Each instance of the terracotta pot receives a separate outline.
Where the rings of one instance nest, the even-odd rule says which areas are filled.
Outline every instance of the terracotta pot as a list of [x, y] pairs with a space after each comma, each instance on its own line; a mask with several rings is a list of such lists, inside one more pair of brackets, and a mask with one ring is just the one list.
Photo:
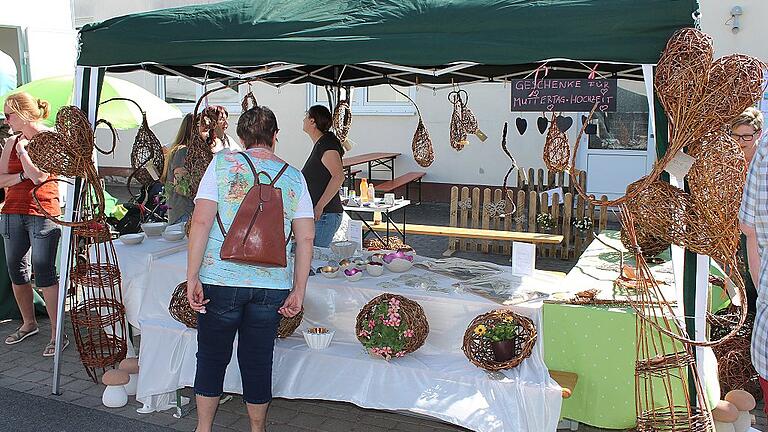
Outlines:
[[494, 354], [495, 361], [499, 362], [503, 362], [507, 361], [511, 359], [515, 356], [516, 346], [517, 345], [515, 340], [505, 340], [498, 342], [491, 342], [491, 346]]

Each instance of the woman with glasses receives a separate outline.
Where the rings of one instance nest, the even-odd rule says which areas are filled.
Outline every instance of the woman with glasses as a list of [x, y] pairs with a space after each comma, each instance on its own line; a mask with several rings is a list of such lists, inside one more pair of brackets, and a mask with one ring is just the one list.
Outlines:
[[[7, 140], [0, 156], [0, 187], [7, 188], [6, 200], [1, 212], [0, 233], [3, 237], [9, 274], [11, 278], [14, 294], [24, 322], [15, 331], [6, 337], [5, 343], [10, 345], [18, 343], [39, 332], [34, 310], [30, 268], [30, 258], [35, 277], [35, 285], [42, 290], [51, 326], [51, 338], [42, 355], [50, 358], [55, 352], [56, 317], [58, 300], [58, 280], [55, 265], [61, 230], [58, 225], [44, 217], [42, 209], [54, 217], [61, 214], [57, 181], [48, 183], [35, 192], [40, 204], [36, 203], [32, 195], [33, 188], [52, 177], [48, 173], [39, 169], [29, 157], [26, 147], [32, 138], [46, 129], [41, 122], [49, 116], [49, 105], [47, 101], [35, 98], [24, 91], [7, 96], [4, 107], [5, 121], [15, 134]], [[70, 343], [65, 335], [62, 350]]]
[[763, 115], [756, 108], [749, 108], [731, 123], [731, 137], [735, 139], [744, 150], [745, 156], [750, 163], [739, 214], [740, 226], [743, 233], [741, 247], [746, 269], [745, 282], [749, 311], [755, 314], [751, 344], [751, 356], [752, 362], [760, 377], [759, 381], [765, 398], [768, 399], [768, 338], [768, 249], [768, 175], [768, 147], [759, 143], [763, 124]]

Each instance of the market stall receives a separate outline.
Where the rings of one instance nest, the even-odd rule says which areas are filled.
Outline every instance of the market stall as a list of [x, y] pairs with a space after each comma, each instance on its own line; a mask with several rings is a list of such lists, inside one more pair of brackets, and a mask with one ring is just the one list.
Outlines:
[[[243, 0], [130, 15], [83, 27], [80, 46], [77, 104], [86, 110], [93, 123], [97, 117], [94, 104], [105, 71], [148, 70], [155, 73], [177, 75], [199, 82], [245, 82], [256, 79], [279, 86], [301, 82], [335, 86], [364, 86], [388, 83], [442, 89], [460, 82], [499, 82], [546, 72], [551, 77], [618, 77], [640, 80], [650, 75], [650, 64], [655, 64], [668, 37], [678, 28], [691, 25], [695, 1], [584, 0], [575, 8], [572, 1], [531, 2], [401, 2], [396, 4], [332, 2], [319, 11], [313, 2], [253, 2]], [[309, 379], [294, 381], [297, 364], [308, 363], [321, 369], [325, 356], [306, 352], [297, 340], [279, 341], [276, 352], [276, 394], [346, 400], [365, 406], [410, 410], [429, 414], [479, 430], [553, 430], [559, 416], [559, 388], [547, 377], [539, 343], [525, 362], [507, 371], [498, 383], [489, 381], [480, 369], [474, 369], [458, 351], [461, 334], [473, 316], [497, 308], [499, 303], [465, 293], [419, 293], [405, 288], [405, 281], [396, 281], [386, 288], [421, 300], [427, 315], [438, 317], [424, 350], [392, 365], [362, 357], [351, 328], [335, 322], [338, 311], [358, 311], [363, 298], [383, 290], [376, 287], [352, 284], [349, 290], [333, 290], [315, 276], [312, 283], [319, 297], [307, 299], [306, 322], [325, 324], [338, 330], [339, 349], [332, 355], [373, 365], [366, 373], [378, 375], [390, 370], [412, 375], [414, 382], [429, 383], [396, 400], [371, 393], [363, 394], [330, 388], [323, 393], [305, 384]], [[167, 370], [169, 357], [174, 371], [164, 385], [139, 391], [142, 398], [150, 398], [190, 383], [190, 353], [195, 353], [193, 332], [167, 320], [168, 295], [183, 274], [183, 263], [178, 253], [151, 259], [151, 272], [158, 271], [158, 279], [148, 278], [153, 288], [132, 303], [140, 305], [138, 314], [127, 319], [142, 327], [142, 374]], [[483, 410], [507, 405], [511, 416], [527, 412], [519, 402], [533, 394], [538, 421], [529, 415], [484, 424]], [[459, 370], [470, 370], [456, 399], [423, 392]], [[164, 363], [144, 349], [147, 344], [168, 347], [171, 340], [177, 341]], [[540, 324], [540, 307], [515, 308]], [[444, 307], [453, 308], [461, 318], [440, 315]], [[551, 290], [553, 284], [539, 282], [538, 291]], [[448, 408], [463, 407], [458, 415], [447, 414]], [[67, 275], [63, 270], [61, 289], [66, 290]], [[70, 233], [64, 230], [64, 244], [70, 242]], [[664, 149], [663, 133], [655, 141]], [[61, 269], [70, 268], [65, 257]], [[457, 327], [443, 326], [453, 321]]]

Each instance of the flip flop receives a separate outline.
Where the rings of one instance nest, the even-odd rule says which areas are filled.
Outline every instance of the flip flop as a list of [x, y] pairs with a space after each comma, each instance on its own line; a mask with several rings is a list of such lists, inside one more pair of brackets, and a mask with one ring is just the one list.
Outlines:
[[[46, 346], [44, 350], [42, 355], [45, 357], [53, 357], [55, 354], [55, 341], [50, 341]], [[64, 334], [63, 340], [63, 344], [62, 351], [68, 347], [69, 343], [68, 337]]]
[[20, 326], [15, 332], [7, 336], [5, 340], [5, 344], [9, 345], [13, 345], [23, 341], [27, 337], [35, 335], [39, 333], [39, 328], [36, 327], [35, 329], [28, 331], [23, 331]]

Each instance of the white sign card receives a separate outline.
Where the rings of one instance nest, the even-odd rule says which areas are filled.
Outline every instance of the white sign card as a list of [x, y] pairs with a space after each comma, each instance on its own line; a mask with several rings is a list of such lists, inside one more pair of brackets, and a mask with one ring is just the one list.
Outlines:
[[347, 235], [347, 240], [356, 243], [358, 246], [358, 251], [362, 251], [363, 249], [362, 245], [363, 241], [362, 228], [363, 230], [363, 222], [358, 220], [350, 220], [348, 224]]
[[684, 153], [681, 151], [676, 154], [674, 158], [670, 161], [665, 170], [671, 175], [679, 179], [683, 179], [690, 169], [695, 161], [695, 158]]
[[520, 276], [528, 276], [533, 274], [535, 267], [535, 256], [536, 248], [535, 244], [520, 242], [513, 242], [512, 247], [512, 261], [511, 259], [512, 274]]
[[548, 204], [550, 208], [553, 204], [553, 197], [556, 192], [558, 195], [558, 204], [563, 204], [564, 200], [564, 195], [562, 187], [556, 187], [558, 188], [551, 189], [544, 192], [542, 192], [547, 194]]

